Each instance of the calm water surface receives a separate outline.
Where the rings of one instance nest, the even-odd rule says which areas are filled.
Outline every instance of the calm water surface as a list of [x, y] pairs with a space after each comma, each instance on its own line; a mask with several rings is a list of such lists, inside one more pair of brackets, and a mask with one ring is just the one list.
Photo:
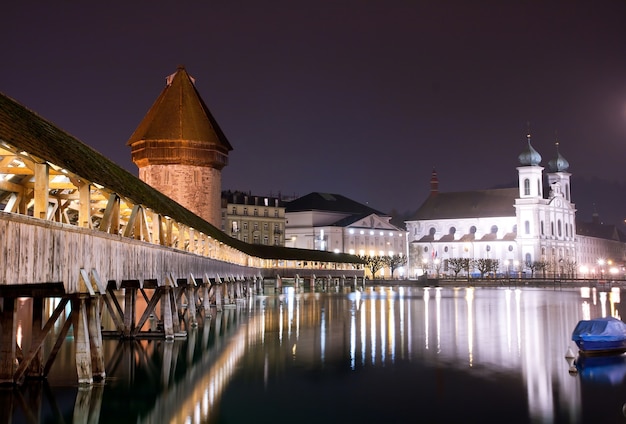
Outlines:
[[189, 328], [187, 340], [123, 342], [105, 340], [107, 380], [89, 389], [80, 391], [75, 383], [72, 344], [67, 342], [45, 385], [33, 384], [0, 392], [0, 402], [6, 422], [181, 423], [521, 423], [626, 423], [623, 411], [626, 400], [626, 361], [622, 355], [607, 363], [584, 363], [575, 374], [565, 356], [569, 347], [576, 354], [577, 350], [569, 338], [577, 320], [609, 315], [622, 318], [621, 292], [590, 289], [434, 288], [397, 286], [389, 287], [368, 287], [361, 291], [340, 290], [331, 293], [299, 292], [287, 287], [279, 294], [267, 291], [203, 319], [197, 328]]

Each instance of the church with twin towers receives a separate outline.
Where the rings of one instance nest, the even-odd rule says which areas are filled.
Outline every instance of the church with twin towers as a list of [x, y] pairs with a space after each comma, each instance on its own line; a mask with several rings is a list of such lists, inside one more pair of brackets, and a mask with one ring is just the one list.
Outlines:
[[577, 221], [568, 162], [561, 153], [557, 141], [554, 157], [548, 161], [547, 168], [541, 165], [542, 157], [532, 144], [528, 134], [523, 151], [519, 154], [518, 179], [517, 187], [459, 192], [440, 192], [437, 171], [432, 172], [430, 194], [410, 220], [406, 222], [410, 269], [411, 275], [432, 274], [450, 274], [449, 263], [451, 258], [493, 259], [498, 261], [498, 269], [493, 273], [513, 276], [549, 276], [553, 278], [598, 278], [623, 277], [626, 252], [624, 235], [614, 226], [603, 225], [598, 221], [587, 223]]

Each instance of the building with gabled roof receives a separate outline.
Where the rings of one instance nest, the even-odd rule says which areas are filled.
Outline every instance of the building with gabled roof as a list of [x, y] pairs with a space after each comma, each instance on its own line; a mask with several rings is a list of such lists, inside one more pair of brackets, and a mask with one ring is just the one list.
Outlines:
[[[285, 203], [286, 226], [285, 231], [285, 246], [326, 251], [354, 254], [362, 256], [407, 256], [406, 232], [390, 223], [391, 216], [338, 194], [314, 192], [307, 195]], [[380, 277], [391, 276], [390, 269], [384, 269], [375, 276]], [[405, 269], [401, 269], [393, 277], [402, 277]]]
[[228, 155], [232, 147], [195, 87], [195, 81], [181, 65], [175, 73], [167, 77], [165, 87], [127, 142], [131, 149], [132, 160], [139, 167], [139, 178], [150, 185], [217, 227], [221, 227], [221, 171], [228, 162]]

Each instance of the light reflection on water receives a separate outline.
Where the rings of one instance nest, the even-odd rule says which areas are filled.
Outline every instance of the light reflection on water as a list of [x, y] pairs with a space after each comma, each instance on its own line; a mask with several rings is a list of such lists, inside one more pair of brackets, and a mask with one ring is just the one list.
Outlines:
[[[51, 404], [40, 409], [39, 422], [53, 422], [60, 416], [67, 422], [88, 418], [95, 422], [173, 422], [180, 423], [221, 422], [387, 422], [556, 422], [624, 422], [622, 407], [626, 401], [626, 363], [620, 358], [610, 363], [583, 364], [578, 375], [570, 375], [570, 366], [564, 356], [569, 347], [577, 352], [569, 337], [577, 321], [609, 314], [621, 318], [620, 291], [487, 288], [423, 288], [411, 286], [379, 286], [355, 292], [302, 292], [286, 286], [281, 294], [265, 293], [218, 312], [214, 311], [197, 329], [189, 329], [187, 341], [144, 340], [139, 342], [105, 341], [107, 379], [102, 389], [67, 396], [67, 387], [56, 386], [74, 375], [70, 342], [62, 362], [55, 364], [49, 379], [53, 395]], [[22, 422], [20, 395], [14, 395], [13, 422]]]

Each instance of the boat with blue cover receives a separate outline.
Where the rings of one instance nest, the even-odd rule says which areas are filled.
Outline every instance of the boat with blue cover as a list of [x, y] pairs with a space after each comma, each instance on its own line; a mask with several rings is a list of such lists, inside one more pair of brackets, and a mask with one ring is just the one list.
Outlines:
[[578, 347], [581, 354], [591, 355], [598, 354], [618, 354], [626, 352], [626, 323], [616, 318], [610, 317], [605, 317], [588, 320], [583, 320], [579, 321], [572, 333], [572, 339]]

